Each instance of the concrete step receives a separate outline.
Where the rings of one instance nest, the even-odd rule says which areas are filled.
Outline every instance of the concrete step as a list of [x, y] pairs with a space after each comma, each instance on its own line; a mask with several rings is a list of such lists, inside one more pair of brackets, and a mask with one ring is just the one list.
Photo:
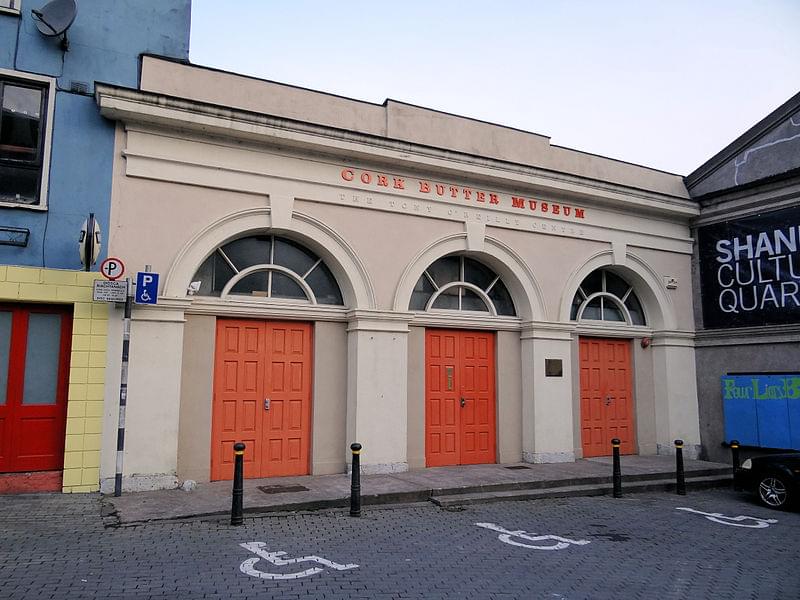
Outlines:
[[[433, 495], [429, 500], [437, 506], [448, 507], [501, 501], [526, 500], [567, 497], [612, 495], [613, 487], [610, 481], [571, 485], [560, 485], [548, 487], [506, 490], [494, 489], [480, 492]], [[638, 480], [623, 479], [622, 494], [655, 491], [666, 491], [674, 493], [676, 483], [674, 477], [668, 478], [653, 478], [648, 480], [636, 479]], [[732, 486], [732, 478], [729, 474], [717, 474], [686, 477], [686, 490]]]
[[[487, 484], [454, 488], [443, 488], [431, 490], [431, 496], [445, 496], [464, 494], [473, 494], [489, 492], [546, 489], [581, 486], [593, 486], [612, 483], [612, 475], [603, 476], [574, 477], [557, 480], [534, 480], [496, 484]], [[675, 481], [675, 471], [666, 471], [651, 473], [628, 474], [623, 472], [623, 485], [627, 482], [637, 482], [657, 480], [670, 480]], [[712, 476], [732, 479], [732, 468], [705, 468], [685, 472], [686, 480]]]

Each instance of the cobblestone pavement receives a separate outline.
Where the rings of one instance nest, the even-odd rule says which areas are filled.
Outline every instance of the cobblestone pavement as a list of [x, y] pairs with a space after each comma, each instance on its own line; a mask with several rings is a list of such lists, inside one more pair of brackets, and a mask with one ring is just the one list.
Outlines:
[[[800, 512], [773, 512], [755, 505], [747, 496], [724, 490], [691, 492], [686, 498], [664, 493], [630, 495], [618, 500], [602, 497], [491, 503], [447, 511], [428, 504], [383, 508], [366, 507], [362, 518], [351, 518], [341, 511], [247, 518], [243, 527], [231, 527], [223, 520], [154, 523], [132, 527], [104, 528], [100, 516], [100, 498], [93, 495], [48, 495], [0, 497], [0, 598], [271, 598], [294, 599], [327, 598], [456, 598], [615, 599], [798, 598], [800, 586]], [[774, 523], [745, 520], [734, 523], [751, 527], [725, 525], [679, 507], [734, 517], [742, 515], [778, 520]], [[313, 555], [349, 568], [341, 570], [317, 561], [273, 564]], [[528, 538], [550, 534], [569, 540]], [[523, 546], [564, 546], [544, 551]], [[304, 572], [313, 574], [304, 577], [276, 579]], [[241, 547], [248, 542], [263, 542], [263, 546]]]

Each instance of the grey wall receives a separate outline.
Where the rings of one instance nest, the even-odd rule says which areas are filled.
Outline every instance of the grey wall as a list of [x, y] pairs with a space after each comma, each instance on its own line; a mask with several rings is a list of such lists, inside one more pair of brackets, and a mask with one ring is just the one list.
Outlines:
[[[693, 237], [697, 239], [697, 227], [748, 218], [760, 214], [798, 205], [800, 201], [800, 179], [797, 175], [800, 164], [800, 94], [796, 94], [687, 177], [686, 183], [692, 197], [700, 201], [701, 213], [693, 224]], [[800, 322], [786, 323], [780, 325], [736, 327], [730, 322], [727, 328], [705, 329], [701, 306], [701, 284], [700, 259], [695, 245], [692, 261], [692, 278], [696, 335], [696, 372], [702, 449], [701, 458], [729, 462], [731, 451], [724, 445], [724, 419], [720, 376], [730, 373], [800, 372]]]
[[741, 344], [724, 346], [696, 347], [697, 375], [697, 384], [700, 414], [700, 429], [703, 452], [701, 458], [714, 461], [730, 462], [730, 451], [721, 445], [724, 440], [724, 421], [720, 377], [730, 372], [754, 373], [763, 372], [800, 372], [800, 342], [789, 343]]
[[694, 174], [688, 177], [691, 197], [697, 197], [722, 190], [730, 189], [800, 168], [800, 111], [796, 111], [759, 137], [741, 149], [732, 157], [697, 182], [692, 181]]

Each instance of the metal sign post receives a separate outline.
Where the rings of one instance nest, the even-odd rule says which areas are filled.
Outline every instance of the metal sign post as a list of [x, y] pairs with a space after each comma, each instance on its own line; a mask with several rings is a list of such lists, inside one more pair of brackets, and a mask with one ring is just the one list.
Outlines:
[[127, 398], [129, 352], [130, 340], [131, 318], [134, 290], [129, 276], [126, 280], [127, 290], [124, 310], [122, 351], [121, 374], [119, 396], [119, 409], [115, 482], [114, 497], [121, 497], [122, 487], [123, 457], [124, 453], [125, 418]]

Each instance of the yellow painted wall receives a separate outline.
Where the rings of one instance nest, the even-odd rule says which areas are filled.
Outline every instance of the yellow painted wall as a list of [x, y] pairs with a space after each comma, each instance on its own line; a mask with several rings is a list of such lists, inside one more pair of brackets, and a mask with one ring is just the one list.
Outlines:
[[90, 492], [99, 490], [99, 473], [105, 376], [108, 310], [108, 303], [92, 303], [93, 280], [100, 278], [99, 273], [11, 266], [0, 266], [0, 301], [13, 302], [45, 302], [51, 304], [72, 304], [74, 308], [73, 321], [62, 492]]

